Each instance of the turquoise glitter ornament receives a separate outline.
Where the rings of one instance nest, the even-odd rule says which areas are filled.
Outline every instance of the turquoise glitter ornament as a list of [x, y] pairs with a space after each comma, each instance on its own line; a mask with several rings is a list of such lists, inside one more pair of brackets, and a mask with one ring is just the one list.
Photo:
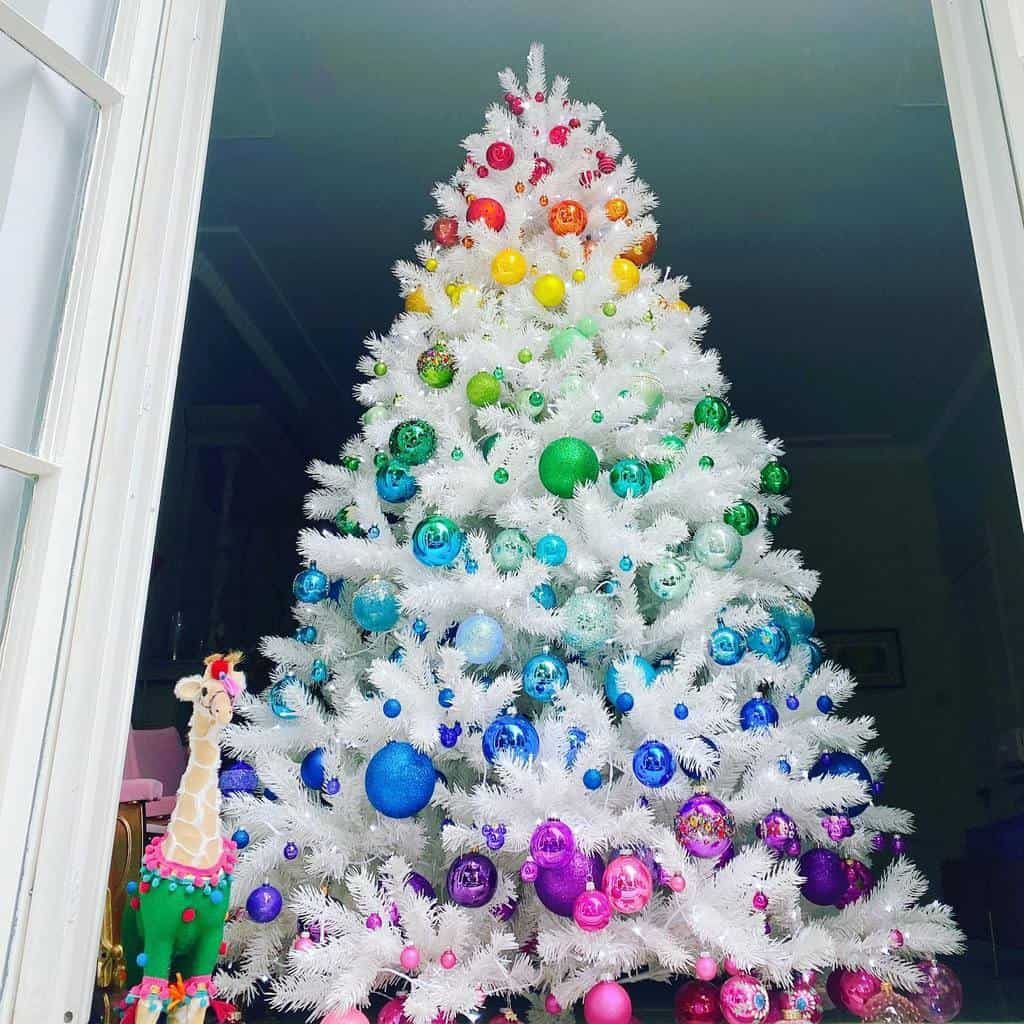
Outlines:
[[299, 572], [293, 580], [292, 589], [294, 597], [302, 603], [315, 603], [323, 600], [327, 597], [330, 587], [330, 581], [326, 574], [317, 568], [316, 563], [312, 562], [309, 567]]
[[651, 564], [648, 574], [648, 587], [659, 600], [666, 601], [686, 597], [692, 586], [692, 575], [684, 562], [671, 556], [666, 556]]
[[508, 572], [518, 570], [522, 565], [525, 559], [533, 553], [533, 546], [527, 534], [520, 529], [508, 528], [500, 531], [495, 537], [491, 545], [491, 556], [494, 564], [501, 572]]
[[399, 619], [400, 609], [395, 585], [386, 579], [373, 578], [363, 583], [354, 593], [351, 606], [353, 617], [361, 628], [370, 632], [385, 632], [393, 627]]
[[564, 661], [556, 655], [545, 651], [530, 658], [523, 667], [523, 688], [528, 695], [544, 704], [550, 702], [557, 691], [568, 683], [568, 670]]
[[606, 597], [585, 591], [578, 591], [569, 597], [562, 608], [563, 642], [569, 647], [581, 653], [587, 653], [600, 647], [615, 634], [615, 608], [613, 602]]
[[455, 645], [470, 664], [485, 664], [498, 658], [504, 649], [504, 635], [500, 623], [491, 616], [478, 612], [462, 620], [457, 628], [455, 636]]
[[609, 474], [609, 483], [613, 492], [620, 498], [633, 497], [641, 497], [649, 492], [653, 483], [652, 474], [646, 463], [638, 459], [632, 458], [628, 458], [617, 461], [613, 466]]
[[421, 465], [432, 457], [436, 449], [436, 432], [430, 424], [421, 419], [412, 419], [400, 422], [393, 429], [389, 437], [389, 449], [392, 455], [409, 465]]
[[412, 551], [417, 560], [423, 564], [432, 567], [444, 567], [451, 566], [461, 552], [465, 538], [463, 532], [451, 518], [437, 513], [425, 518], [415, 527], [412, 537]]
[[484, 731], [482, 739], [483, 753], [488, 762], [493, 763], [498, 756], [504, 753], [511, 755], [513, 759], [525, 763], [537, 756], [540, 744], [538, 735], [532, 723], [524, 715], [506, 714], [497, 717]]
[[537, 541], [534, 553], [536, 558], [543, 563], [552, 566], [562, 565], [567, 556], [567, 544], [563, 537], [556, 534], [546, 534]]
[[377, 493], [381, 500], [393, 503], [400, 503], [406, 501], [415, 495], [418, 488], [415, 478], [404, 463], [396, 459], [392, 459], [377, 471], [375, 480]]
[[733, 527], [725, 523], [711, 522], [700, 525], [694, 536], [692, 543], [693, 554], [701, 564], [710, 569], [720, 571], [729, 569], [738, 561], [742, 552], [742, 538]]
[[437, 774], [430, 757], [405, 742], [394, 741], [388, 743], [374, 754], [367, 765], [364, 782], [367, 797], [374, 808], [388, 817], [399, 819], [411, 817], [427, 806], [434, 790]]
[[811, 605], [800, 596], [793, 594], [780, 604], [771, 606], [769, 612], [774, 622], [786, 630], [793, 641], [805, 639], [813, 634], [815, 626], [815, 617]]

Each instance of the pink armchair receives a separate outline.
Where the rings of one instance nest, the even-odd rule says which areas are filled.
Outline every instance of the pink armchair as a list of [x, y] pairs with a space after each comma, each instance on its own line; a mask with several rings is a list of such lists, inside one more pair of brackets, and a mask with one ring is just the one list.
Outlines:
[[[172, 727], [153, 730], [132, 730], [128, 741], [121, 801], [140, 800], [145, 802], [146, 831], [150, 833], [163, 832], [176, 803], [176, 793], [187, 762], [187, 756], [178, 731]], [[126, 796], [127, 792], [139, 795]]]

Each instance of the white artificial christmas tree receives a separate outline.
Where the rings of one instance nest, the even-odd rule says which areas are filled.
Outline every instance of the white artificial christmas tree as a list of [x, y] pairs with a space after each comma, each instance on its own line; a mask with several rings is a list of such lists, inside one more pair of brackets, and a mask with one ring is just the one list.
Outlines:
[[[415, 259], [395, 266], [406, 307], [385, 336], [369, 338], [360, 363], [364, 430], [345, 444], [339, 466], [315, 463], [300, 551], [308, 566], [296, 579], [296, 638], [267, 638], [263, 650], [278, 666], [267, 700], [247, 696], [226, 745], [255, 768], [261, 787], [227, 800], [228, 826], [244, 845], [232, 894], [241, 907], [255, 889], [262, 895], [228, 923], [229, 963], [217, 980], [225, 994], [244, 999], [263, 987], [276, 1007], [355, 1021], [374, 993], [406, 997], [385, 1007], [386, 1022], [478, 1015], [486, 999], [527, 996], [535, 1023], [567, 1012], [581, 998], [590, 1024], [628, 1024], [629, 1000], [618, 982], [682, 976], [680, 1019], [702, 998], [718, 1001], [730, 1024], [757, 1024], [770, 1012], [812, 1016], [821, 1003], [813, 980], [836, 968], [829, 992], [840, 1001], [894, 997], [882, 983], [913, 993], [925, 980], [916, 965], [961, 947], [948, 907], [918, 904], [925, 882], [901, 854], [911, 815], [876, 802], [888, 758], [876, 748], [873, 721], [838, 714], [855, 689], [849, 673], [823, 658], [808, 602], [818, 582], [795, 552], [773, 550], [772, 529], [788, 508], [782, 444], [731, 410], [717, 352], [698, 347], [708, 316], [680, 299], [687, 282], [653, 266], [656, 200], [592, 105], [569, 99], [566, 79], [546, 80], [541, 47], [532, 48], [525, 84], [502, 72], [503, 102], [488, 109], [484, 130], [465, 139], [465, 165], [434, 193], [438, 207]], [[878, 854], [896, 854], [887, 866], [865, 866]]]

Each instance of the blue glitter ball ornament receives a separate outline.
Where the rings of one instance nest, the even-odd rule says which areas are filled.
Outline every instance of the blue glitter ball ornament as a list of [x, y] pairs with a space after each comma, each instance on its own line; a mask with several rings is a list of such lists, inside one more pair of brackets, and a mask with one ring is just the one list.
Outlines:
[[[634, 673], [620, 672], [618, 665], [612, 664], [606, 669], [604, 681], [604, 688], [607, 699], [614, 705], [618, 706], [618, 699], [624, 693], [628, 691], [624, 688], [628, 686], [627, 675]], [[635, 655], [632, 660], [632, 665], [639, 673], [642, 685], [649, 688], [656, 676], [656, 670], [650, 662], [639, 655]]]
[[609, 473], [609, 483], [613, 492], [620, 498], [633, 497], [641, 497], [650, 491], [653, 481], [651, 472], [646, 463], [638, 459], [632, 458], [626, 458], [620, 460], [613, 465]]
[[722, 666], [731, 666], [737, 664], [746, 652], [747, 645], [743, 635], [739, 631], [720, 623], [712, 633], [709, 642], [709, 655], [715, 663]]
[[546, 703], [552, 700], [556, 692], [568, 683], [568, 672], [565, 662], [556, 655], [544, 651], [530, 658], [523, 667], [523, 688], [528, 695], [541, 702]]
[[492, 763], [500, 753], [509, 753], [517, 761], [526, 762], [537, 756], [539, 749], [539, 737], [532, 723], [523, 716], [515, 714], [506, 714], [497, 717], [484, 731], [482, 739], [482, 750], [487, 761]]
[[519, 529], [510, 528], [499, 531], [492, 542], [490, 550], [492, 560], [496, 568], [503, 572], [517, 571], [522, 565], [525, 559], [533, 553], [533, 546], [527, 534]]
[[220, 771], [218, 783], [220, 792], [225, 795], [241, 792], [255, 792], [259, 786], [259, 780], [256, 772], [251, 765], [243, 761], [238, 761]]
[[312, 683], [319, 685], [326, 683], [329, 677], [329, 669], [326, 663], [321, 659], [315, 659], [312, 664], [310, 670], [310, 679]]
[[531, 592], [531, 598], [546, 610], [551, 610], [555, 608], [557, 603], [557, 596], [551, 584], [546, 581], [537, 585]]
[[667, 601], [685, 597], [692, 587], [692, 575], [684, 562], [674, 557], [666, 556], [651, 564], [648, 573], [648, 587], [659, 600]]
[[615, 607], [612, 601], [601, 595], [580, 590], [571, 595], [562, 607], [563, 634], [562, 638], [565, 645], [582, 654], [594, 651], [605, 643], [614, 635], [615, 625]]
[[297, 711], [286, 701], [287, 691], [292, 687], [302, 686], [297, 677], [289, 673], [271, 686], [267, 694], [267, 703], [274, 715], [283, 720], [288, 720], [296, 717]]
[[295, 634], [295, 639], [301, 643], [308, 645], [314, 643], [317, 637], [317, 628], [311, 625], [306, 625], [298, 628]]
[[437, 773], [429, 756], [416, 750], [410, 743], [393, 740], [376, 752], [367, 765], [364, 783], [367, 798], [376, 810], [391, 818], [406, 818], [415, 815], [429, 803], [437, 778]]
[[[860, 759], [849, 753], [838, 751], [831, 751], [821, 754], [809, 771], [808, 778], [813, 779], [828, 777], [847, 777], [857, 779], [863, 783], [867, 792], [871, 792], [873, 781], [870, 772]], [[869, 801], [840, 808], [825, 808], [824, 813], [831, 815], [843, 814], [851, 818], [856, 817], [863, 813], [869, 805]]]
[[566, 560], [568, 548], [566, 541], [558, 534], [546, 534], [537, 541], [534, 552], [536, 558], [543, 563], [552, 566], [560, 565]]
[[399, 460], [393, 459], [377, 470], [375, 481], [377, 493], [381, 500], [393, 503], [400, 503], [408, 500], [416, 494], [418, 487], [417, 481], [407, 466]]
[[769, 728], [777, 725], [779, 721], [778, 711], [771, 702], [762, 697], [754, 697], [747, 701], [740, 709], [740, 725], [744, 731]]
[[[698, 782], [707, 780], [713, 777], [717, 772], [721, 759], [718, 747], [712, 740], [704, 736], [694, 738], [680, 756], [680, 766], [685, 774], [691, 781]], [[700, 756], [699, 762], [694, 754]]]
[[602, 773], [597, 768], [590, 768], [585, 771], [583, 775], [583, 784], [589, 790], [596, 790], [602, 785], [603, 781]]
[[789, 655], [791, 644], [790, 637], [786, 630], [774, 622], [770, 622], [765, 625], [755, 627], [748, 632], [746, 639], [747, 645], [751, 651], [767, 658], [774, 663], [781, 663]]
[[741, 535], [731, 526], [723, 522], [709, 522], [701, 525], [694, 535], [691, 547], [695, 558], [704, 566], [715, 571], [724, 571], [736, 564], [742, 553], [743, 544]]
[[671, 780], [675, 772], [675, 762], [672, 752], [664, 743], [654, 740], [647, 740], [634, 753], [632, 765], [634, 774], [642, 785], [653, 788], [664, 786]]
[[317, 791], [322, 788], [326, 779], [326, 766], [325, 761], [326, 753], [323, 748], [318, 747], [309, 751], [302, 760], [300, 768], [300, 776], [304, 784], [309, 788]]
[[390, 719], [396, 718], [400, 715], [402, 708], [401, 702], [394, 698], [389, 698], [383, 702], [382, 709], [384, 716]]
[[264, 884], [251, 891], [246, 901], [246, 910], [250, 919], [258, 923], [268, 923], [276, 918], [280, 914], [283, 904], [281, 892], [269, 884]]
[[773, 621], [786, 630], [792, 641], [805, 640], [814, 632], [815, 618], [811, 605], [804, 599], [796, 595], [792, 595], [778, 605], [771, 606], [769, 611]]
[[455, 636], [455, 646], [471, 664], [485, 664], [499, 658], [504, 648], [504, 635], [500, 623], [491, 616], [478, 612], [462, 620], [457, 629]]
[[446, 567], [452, 565], [461, 551], [465, 539], [462, 531], [452, 519], [444, 515], [436, 514], [427, 517], [417, 524], [412, 535], [412, 551], [417, 560], [424, 565], [432, 567]]
[[299, 572], [293, 580], [292, 588], [294, 597], [299, 601], [305, 603], [314, 603], [324, 600], [328, 595], [330, 587], [330, 581], [326, 574], [317, 568], [314, 561], [309, 567]]
[[396, 586], [387, 579], [373, 578], [363, 583], [354, 593], [351, 606], [353, 618], [361, 628], [370, 632], [384, 632], [392, 628], [399, 620], [400, 610]]
[[249, 833], [244, 829], [239, 828], [232, 834], [231, 838], [238, 848], [239, 849], [244, 849], [249, 845], [250, 839]]

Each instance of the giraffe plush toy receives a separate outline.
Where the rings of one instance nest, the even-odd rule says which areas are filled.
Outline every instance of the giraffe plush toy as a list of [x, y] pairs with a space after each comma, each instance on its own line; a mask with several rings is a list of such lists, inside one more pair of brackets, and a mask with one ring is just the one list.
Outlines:
[[221, 834], [219, 775], [220, 758], [218, 733], [232, 718], [232, 701], [245, 689], [245, 676], [236, 667], [242, 655], [233, 652], [206, 657], [204, 674], [182, 678], [175, 686], [175, 696], [194, 705], [189, 728], [189, 759], [178, 790], [176, 804], [165, 835], [156, 837], [144, 851], [140, 883], [130, 883], [122, 931], [131, 988], [126, 998], [127, 1018], [137, 1024], [153, 1024], [165, 1009], [172, 1024], [201, 1024], [210, 1005], [220, 1014], [222, 1006], [214, 1001], [215, 988], [211, 976], [219, 955], [236, 854], [236, 844]]

